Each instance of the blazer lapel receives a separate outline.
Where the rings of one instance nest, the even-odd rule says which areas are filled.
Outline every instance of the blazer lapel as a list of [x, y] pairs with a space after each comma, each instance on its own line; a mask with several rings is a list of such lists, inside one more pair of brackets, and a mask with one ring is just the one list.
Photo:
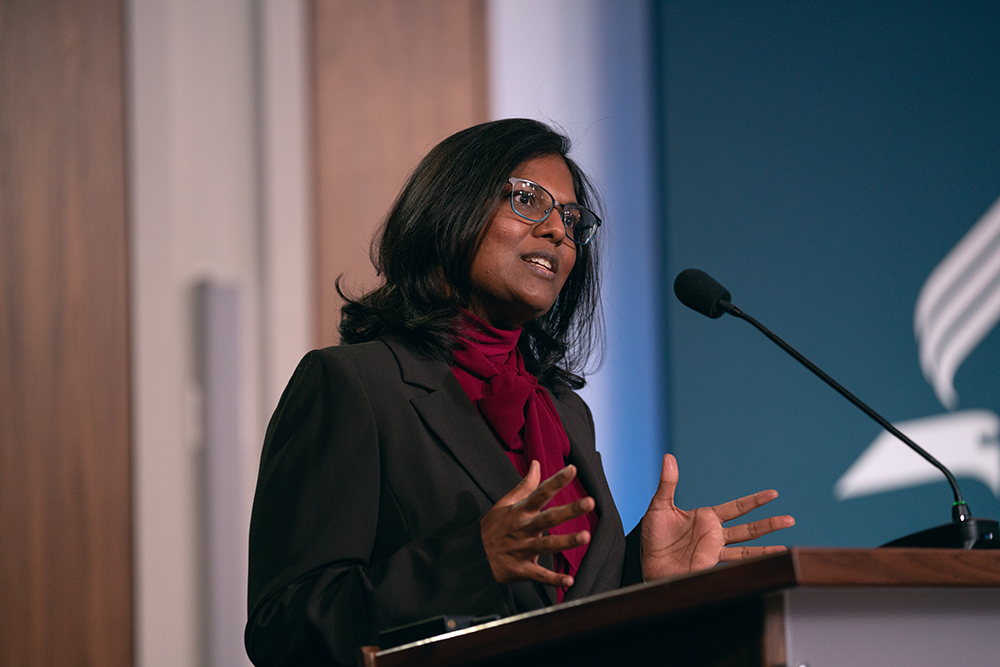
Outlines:
[[[423, 387], [428, 393], [411, 398], [411, 403], [427, 424], [489, 499], [495, 503], [513, 489], [522, 479], [497, 441], [495, 436], [473, 405], [448, 366], [443, 362], [418, 356], [397, 340], [386, 337], [385, 341], [396, 357], [400, 367], [403, 381], [408, 384]], [[534, 582], [533, 587], [546, 606], [557, 602], [554, 588]], [[539, 564], [548, 569], [554, 568], [551, 554], [543, 554], [539, 559]]]
[[519, 483], [521, 479], [492, 432], [466, 395], [447, 364], [441, 361], [417, 356], [397, 341], [387, 337], [386, 342], [396, 357], [400, 367], [403, 382], [422, 387], [428, 391], [411, 399], [411, 403], [429, 427], [488, 498], [494, 503], [498, 501]]
[[[496, 437], [471, 403], [447, 364], [439, 360], [418, 356], [397, 340], [387, 336], [384, 341], [394, 354], [400, 366], [402, 380], [408, 384], [421, 387], [427, 392], [409, 400], [417, 412], [472, 479], [492, 502], [497, 502], [520, 482], [521, 478], [497, 442]], [[620, 520], [596, 453], [590, 454], [584, 444], [589, 437], [590, 425], [560, 401], [553, 399], [571, 443], [569, 462], [576, 465], [580, 479], [590, 495], [595, 499], [599, 522], [579, 571], [573, 588], [568, 592], [567, 599], [581, 597], [590, 593], [601, 577], [609, 578], [605, 561], [613, 554], [617, 535], [621, 532]], [[551, 605], [556, 603], [555, 588], [536, 584], [536, 591]], [[549, 569], [553, 567], [552, 556], [547, 554], [539, 557], [539, 564]]]

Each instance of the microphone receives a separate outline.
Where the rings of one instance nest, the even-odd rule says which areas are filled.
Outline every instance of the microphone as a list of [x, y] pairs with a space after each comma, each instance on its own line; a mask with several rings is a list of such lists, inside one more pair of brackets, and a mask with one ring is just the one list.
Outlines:
[[677, 276], [674, 285], [675, 294], [683, 304], [713, 319], [727, 313], [748, 322], [884, 428], [941, 471], [947, 479], [953, 492], [952, 522], [903, 537], [883, 545], [889, 547], [920, 547], [982, 549], [1000, 549], [1000, 524], [994, 520], [973, 518], [953, 475], [943, 464], [901, 432], [889, 422], [776, 335], [731, 303], [731, 295], [725, 288], [706, 273], [697, 269], [686, 269]]
[[714, 319], [720, 317], [725, 311], [720, 304], [731, 302], [730, 292], [704, 272], [697, 269], [686, 269], [677, 276], [674, 285], [675, 294], [682, 303], [692, 309]]

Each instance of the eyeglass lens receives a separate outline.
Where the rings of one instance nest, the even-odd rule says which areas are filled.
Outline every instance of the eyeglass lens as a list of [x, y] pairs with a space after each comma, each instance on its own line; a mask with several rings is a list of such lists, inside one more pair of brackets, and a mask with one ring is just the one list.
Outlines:
[[[531, 221], [538, 222], [544, 221], [555, 206], [555, 201], [548, 191], [534, 183], [519, 179], [511, 179], [512, 184], [511, 201], [512, 209], [519, 215]], [[589, 210], [574, 204], [564, 204], [562, 208], [562, 218], [568, 237], [581, 244], [588, 244], [593, 237], [598, 224], [595, 215]]]

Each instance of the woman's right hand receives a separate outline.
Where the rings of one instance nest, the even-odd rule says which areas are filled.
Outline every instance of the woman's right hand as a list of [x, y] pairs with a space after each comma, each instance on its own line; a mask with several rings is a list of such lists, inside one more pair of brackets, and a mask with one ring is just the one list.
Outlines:
[[587, 530], [565, 535], [547, 535], [548, 530], [570, 519], [586, 514], [594, 509], [595, 501], [589, 496], [565, 505], [544, 509], [554, 496], [576, 476], [576, 466], [567, 466], [540, 484], [540, 464], [532, 460], [527, 474], [518, 485], [496, 503], [481, 519], [481, 532], [483, 544], [495, 579], [498, 583], [507, 584], [522, 581], [534, 581], [562, 588], [572, 587], [573, 577], [546, 569], [538, 564], [538, 557], [543, 554], [558, 552], [588, 543], [591, 536]]

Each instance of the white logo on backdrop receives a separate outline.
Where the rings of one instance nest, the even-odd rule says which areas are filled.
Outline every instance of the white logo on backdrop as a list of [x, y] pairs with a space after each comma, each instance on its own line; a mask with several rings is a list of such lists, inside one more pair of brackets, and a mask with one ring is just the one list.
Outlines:
[[[944, 408], [954, 410], [958, 403], [958, 395], [953, 384], [957, 369], [1000, 320], [1000, 202], [999, 198], [931, 273], [918, 296], [914, 319], [921, 369]], [[949, 468], [955, 475], [981, 480], [1000, 499], [1000, 416], [988, 410], [964, 410], [893, 424], [900, 430]], [[887, 432], [882, 432], [835, 484], [834, 493], [839, 500], [939, 481], [941, 473]]]

